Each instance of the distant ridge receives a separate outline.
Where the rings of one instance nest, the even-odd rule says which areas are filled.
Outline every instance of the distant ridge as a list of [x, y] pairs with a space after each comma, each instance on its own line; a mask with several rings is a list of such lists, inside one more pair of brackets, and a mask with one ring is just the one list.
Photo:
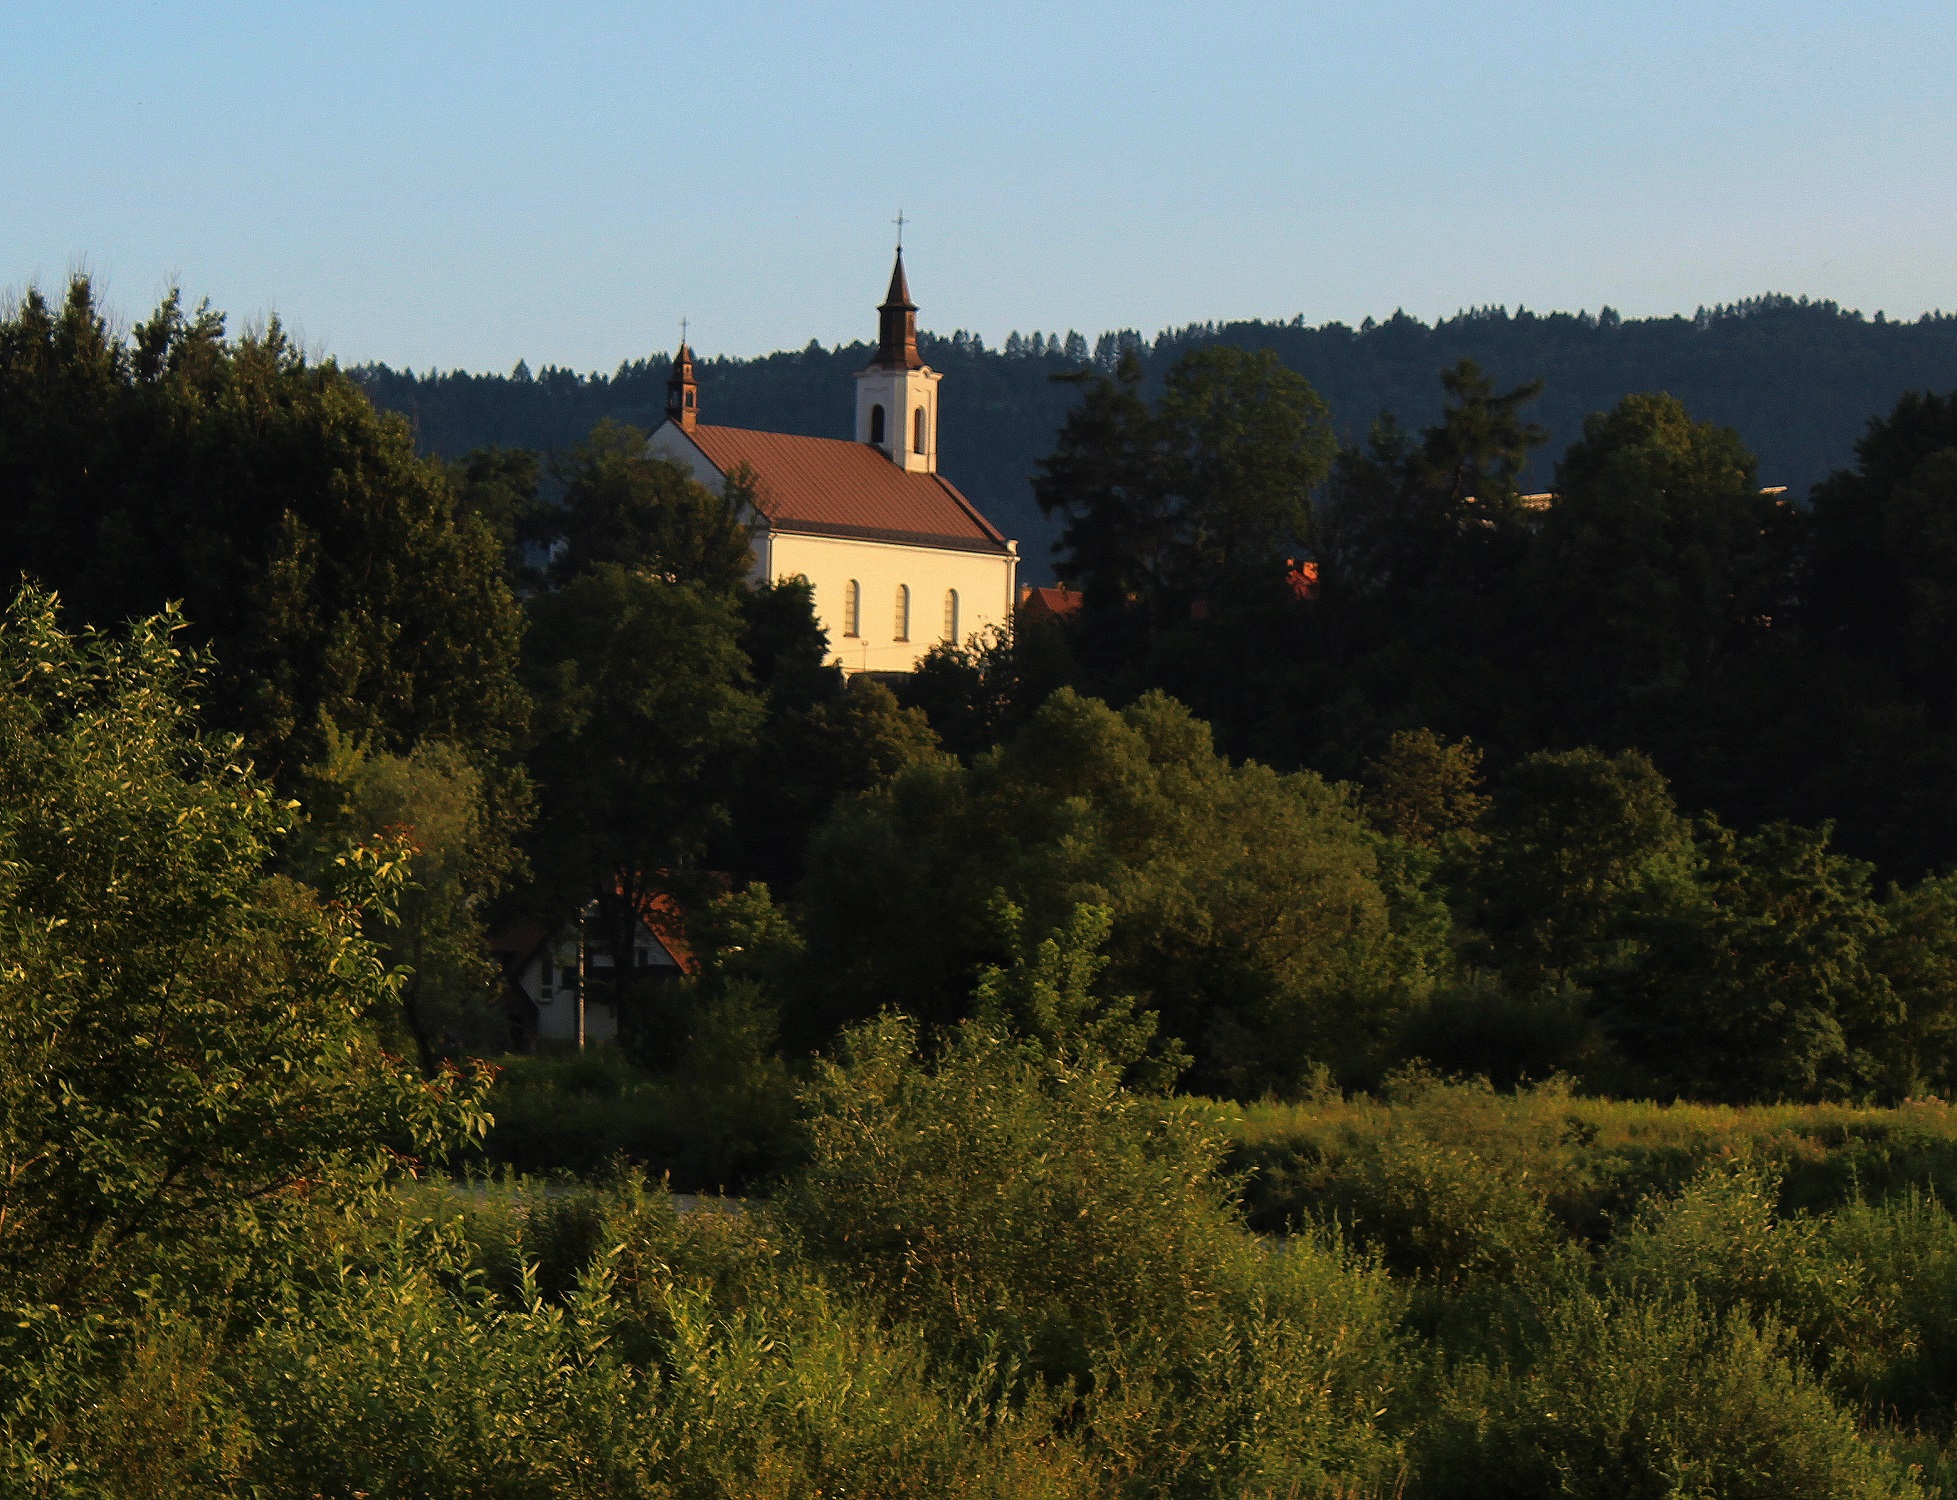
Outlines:
[[[1463, 357], [1474, 358], [1506, 385], [1541, 377], [1546, 387], [1533, 412], [1553, 436], [1528, 483], [1546, 487], [1556, 455], [1580, 433], [1582, 418], [1633, 391], [1668, 389], [1700, 417], [1734, 426], [1760, 457], [1762, 483], [1785, 484], [1796, 497], [1849, 459], [1866, 422], [1909, 390], [1957, 388], [1957, 315], [1937, 313], [1905, 322], [1843, 309], [1835, 302], [1770, 294], [1685, 315], [1624, 320], [1607, 307], [1594, 314], [1477, 308], [1430, 325], [1402, 313], [1358, 326], [1265, 321], [1191, 324], [1146, 339], [1133, 330], [1104, 333], [1090, 344], [1078, 334], [1014, 336], [999, 350], [971, 334], [920, 335], [920, 351], [946, 377], [940, 392], [942, 469], [1007, 533], [1021, 540], [1028, 582], [1044, 580], [1052, 529], [1033, 503], [1027, 479], [1074, 399], [1073, 389], [1048, 377], [1091, 364], [1109, 368], [1123, 347], [1137, 347], [1153, 379], [1187, 348], [1218, 341], [1271, 349], [1320, 389], [1347, 435], [1358, 437], [1382, 409], [1415, 427], [1433, 419], [1441, 404], [1436, 372]], [[485, 444], [553, 449], [576, 443], [601, 416], [655, 427], [662, 416], [668, 353], [654, 353], [605, 375], [520, 366], [509, 375], [397, 371], [379, 364], [353, 371], [378, 404], [410, 415], [423, 449], [451, 456]], [[710, 422], [816, 436], [847, 437], [853, 418], [853, 373], [872, 353], [867, 343], [826, 348], [813, 342], [801, 351], [698, 363], [702, 416]]]

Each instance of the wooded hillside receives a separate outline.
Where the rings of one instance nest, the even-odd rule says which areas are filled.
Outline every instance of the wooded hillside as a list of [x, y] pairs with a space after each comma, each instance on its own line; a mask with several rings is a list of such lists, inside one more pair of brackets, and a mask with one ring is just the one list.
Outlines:
[[[1548, 487], [1553, 456], [1579, 435], [1582, 417], [1634, 392], [1667, 390], [1704, 420], [1734, 427], [1759, 458], [1761, 480], [1801, 496], [1830, 471], [1847, 466], [1867, 418], [1889, 410], [1905, 391], [1957, 386], [1957, 315], [1894, 323], [1822, 301], [1768, 296], [1687, 316], [1623, 320], [1607, 308], [1597, 315], [1479, 309], [1430, 325], [1403, 314], [1358, 327], [1263, 321], [1189, 325], [1145, 341], [1135, 331], [1101, 334], [1091, 349], [1080, 335], [1015, 335], [1000, 350], [967, 333], [920, 338], [926, 360], [946, 373], [942, 396], [942, 467], [1008, 534], [1020, 538], [1029, 582], [1047, 578], [1053, 527], [1034, 504], [1028, 480], [1037, 459], [1048, 453], [1074, 393], [1049, 379], [1092, 360], [1107, 370], [1121, 348], [1138, 346], [1153, 383], [1189, 347], [1215, 342], [1274, 351], [1325, 396], [1343, 437], [1356, 440], [1383, 409], [1418, 427], [1440, 415], [1436, 371], [1471, 357], [1504, 386], [1541, 378], [1546, 387], [1533, 413], [1551, 437], [1525, 483]], [[510, 375], [399, 371], [373, 364], [354, 372], [377, 404], [409, 414], [423, 450], [452, 457], [486, 444], [551, 449], [573, 446], [604, 416], [648, 427], [660, 420], [669, 353], [654, 353], [605, 375], [520, 367]], [[845, 436], [852, 420], [853, 372], [870, 358], [867, 343], [826, 348], [813, 341], [802, 351], [702, 362], [698, 367], [705, 420], [808, 435]]]

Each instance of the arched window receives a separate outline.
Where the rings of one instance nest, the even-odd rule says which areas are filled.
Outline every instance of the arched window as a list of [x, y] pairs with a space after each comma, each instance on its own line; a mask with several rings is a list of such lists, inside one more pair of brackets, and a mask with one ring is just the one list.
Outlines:
[[907, 642], [909, 638], [910, 608], [911, 596], [907, 585], [900, 584], [897, 588], [895, 599], [895, 632], [894, 639], [900, 642]]
[[851, 580], [846, 584], [843, 617], [844, 632], [845, 637], [857, 637], [860, 633], [860, 615], [861, 593], [859, 581]]
[[880, 403], [871, 407], [869, 426], [869, 443], [881, 445], [885, 440], [885, 409]]
[[925, 408], [920, 406], [914, 411], [913, 428], [913, 451], [921, 455], [927, 452], [927, 421]]
[[959, 639], [959, 601], [957, 591], [953, 589], [946, 592], [944, 603], [943, 624], [943, 638], [946, 643], [956, 645]]

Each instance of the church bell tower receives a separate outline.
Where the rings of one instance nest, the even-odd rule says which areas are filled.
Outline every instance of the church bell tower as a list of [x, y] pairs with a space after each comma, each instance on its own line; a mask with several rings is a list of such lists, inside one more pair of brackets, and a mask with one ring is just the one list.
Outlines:
[[917, 349], [916, 306], [911, 300], [899, 245], [886, 299], [879, 309], [879, 338], [876, 358], [857, 373], [856, 440], [874, 447], [907, 471], [933, 473], [938, 468], [937, 387], [942, 375], [924, 365]]
[[694, 360], [688, 345], [683, 338], [667, 380], [666, 417], [689, 434], [696, 429], [698, 415], [698, 389], [694, 371]]

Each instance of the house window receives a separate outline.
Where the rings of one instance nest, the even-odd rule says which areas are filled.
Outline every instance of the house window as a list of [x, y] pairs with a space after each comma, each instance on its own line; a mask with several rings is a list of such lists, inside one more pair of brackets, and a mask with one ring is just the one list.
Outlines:
[[913, 428], [913, 450], [919, 455], [925, 454], [927, 447], [927, 421], [925, 409], [921, 406], [914, 411]]
[[895, 599], [895, 640], [906, 643], [909, 639], [910, 605], [910, 591], [907, 585], [900, 584], [897, 588]]
[[548, 995], [553, 985], [553, 964], [550, 956], [547, 952], [541, 959], [540, 989], [542, 993]]
[[860, 633], [860, 609], [861, 597], [860, 582], [851, 580], [846, 584], [844, 606], [844, 636], [849, 637], [857, 637]]
[[955, 645], [959, 638], [959, 601], [956, 589], [946, 591], [944, 603], [943, 622], [943, 638], [946, 643]]
[[872, 405], [869, 422], [869, 443], [879, 445], [885, 443], [885, 410], [881, 404]]

